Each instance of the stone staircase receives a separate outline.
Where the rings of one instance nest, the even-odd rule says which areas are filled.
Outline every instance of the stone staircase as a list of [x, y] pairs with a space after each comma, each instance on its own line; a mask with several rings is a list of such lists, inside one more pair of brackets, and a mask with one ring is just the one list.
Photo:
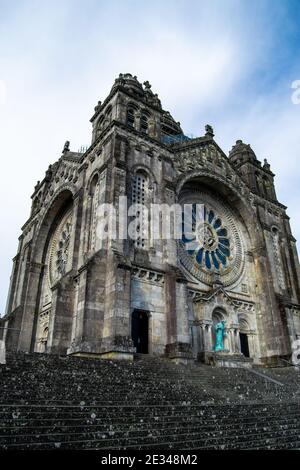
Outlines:
[[178, 450], [209, 449], [300, 449], [300, 373], [292, 368], [259, 369], [260, 376], [246, 369], [218, 368], [203, 365], [179, 366], [171, 363], [167, 360], [148, 356], [137, 356], [133, 363], [37, 354], [15, 354], [9, 353], [6, 366], [0, 366], [0, 449], [145, 449]]

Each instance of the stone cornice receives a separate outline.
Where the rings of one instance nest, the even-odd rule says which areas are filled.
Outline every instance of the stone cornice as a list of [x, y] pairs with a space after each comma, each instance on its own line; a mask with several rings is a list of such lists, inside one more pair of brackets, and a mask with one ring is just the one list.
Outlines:
[[202, 303], [209, 302], [216, 296], [223, 295], [232, 306], [237, 309], [241, 307], [248, 311], [253, 311], [255, 303], [249, 300], [238, 299], [228, 294], [222, 286], [221, 286], [206, 293], [192, 291], [193, 302], [197, 303], [198, 302]]

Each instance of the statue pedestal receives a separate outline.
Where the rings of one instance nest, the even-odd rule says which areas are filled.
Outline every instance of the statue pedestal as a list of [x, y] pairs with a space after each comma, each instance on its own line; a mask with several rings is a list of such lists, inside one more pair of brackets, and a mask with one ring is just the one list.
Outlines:
[[170, 344], [166, 345], [165, 350], [165, 356], [173, 362], [177, 364], [182, 364], [186, 365], [195, 361], [192, 352], [192, 350], [190, 344], [186, 343], [181, 343], [177, 342]]
[[253, 359], [247, 358], [242, 354], [236, 353], [234, 354], [229, 352], [223, 351], [213, 352], [215, 351], [205, 351], [198, 354], [198, 361], [202, 362], [208, 365], [211, 365], [217, 367], [252, 367]]

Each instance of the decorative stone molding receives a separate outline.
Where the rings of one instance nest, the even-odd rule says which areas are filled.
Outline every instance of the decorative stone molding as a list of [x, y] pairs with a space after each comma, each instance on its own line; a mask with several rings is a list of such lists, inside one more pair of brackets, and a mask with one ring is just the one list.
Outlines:
[[162, 273], [137, 267], [133, 267], [132, 272], [132, 278], [138, 279], [138, 280], [146, 282], [149, 282], [153, 284], [163, 285], [165, 280], [164, 278], [164, 274]]
[[49, 274], [48, 272], [49, 285], [51, 286], [62, 276], [66, 273], [66, 268], [69, 256], [69, 247], [70, 239], [72, 231], [73, 224], [72, 220], [73, 214], [73, 208], [64, 215], [52, 237], [50, 244], [50, 249], [48, 265], [49, 265]]
[[228, 303], [237, 310], [239, 309], [243, 310], [247, 312], [255, 312], [255, 306], [254, 302], [242, 300], [243, 299], [237, 299], [230, 295], [225, 291], [223, 287], [219, 287], [219, 288], [206, 293], [189, 289], [189, 294], [194, 302], [198, 302], [203, 303], [211, 302], [214, 298], [221, 295], [227, 303]]

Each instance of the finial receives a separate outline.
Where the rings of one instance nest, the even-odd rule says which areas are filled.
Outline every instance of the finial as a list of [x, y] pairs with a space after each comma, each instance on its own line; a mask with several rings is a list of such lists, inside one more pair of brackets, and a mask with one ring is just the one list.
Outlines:
[[151, 83], [150, 85], [149, 81], [146, 81], [144, 82], [143, 83], [146, 91], [147, 89], [149, 91], [151, 88]]
[[62, 152], [63, 154], [69, 152], [70, 141], [66, 141], [64, 145], [63, 151]]
[[214, 137], [214, 134], [213, 129], [211, 125], [207, 124], [205, 127], [206, 134], [205, 135], [210, 137]]
[[269, 171], [270, 167], [270, 164], [269, 164], [267, 159], [265, 157], [264, 162], [263, 168], [268, 169]]
[[52, 165], [49, 165], [49, 166], [45, 173], [45, 178], [48, 180], [50, 180], [52, 176]]

